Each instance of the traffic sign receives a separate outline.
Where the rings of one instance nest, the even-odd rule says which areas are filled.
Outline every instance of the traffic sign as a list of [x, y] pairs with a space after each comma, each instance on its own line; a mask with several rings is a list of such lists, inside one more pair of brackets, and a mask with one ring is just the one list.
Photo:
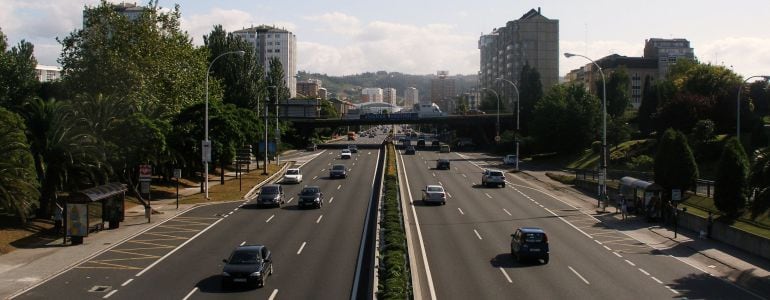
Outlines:
[[150, 181], [152, 176], [152, 170], [151, 165], [144, 164], [146, 165], [139, 165], [139, 177], [140, 181]]
[[176, 180], [177, 179], [181, 178], [181, 169], [174, 169], [173, 172], [173, 176]]
[[501, 141], [501, 137], [498, 135], [497, 136], [496, 135], [494, 139], [496, 142], [500, 142]]
[[681, 190], [679, 189], [672, 189], [672, 201], [681, 201]]
[[211, 162], [211, 142], [207, 140], [203, 140], [202, 143], [202, 161], [205, 162]]

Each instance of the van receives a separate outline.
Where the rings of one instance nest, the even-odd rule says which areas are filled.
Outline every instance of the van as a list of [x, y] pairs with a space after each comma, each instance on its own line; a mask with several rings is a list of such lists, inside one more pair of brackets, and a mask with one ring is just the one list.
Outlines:
[[448, 153], [450, 152], [450, 148], [449, 145], [445, 144], [441, 144], [443, 145], [440, 145], [440, 151], [438, 152], [443, 153]]

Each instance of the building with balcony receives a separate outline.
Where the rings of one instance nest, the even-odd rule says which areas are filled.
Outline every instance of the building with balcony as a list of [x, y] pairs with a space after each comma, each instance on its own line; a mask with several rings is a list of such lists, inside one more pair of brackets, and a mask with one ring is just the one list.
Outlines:
[[35, 69], [36, 76], [39, 82], [48, 82], [58, 80], [62, 77], [61, 76], [62, 68], [57, 66], [52, 66], [42, 65], [38, 64]]
[[419, 103], [419, 90], [414, 87], [409, 87], [404, 90], [404, 100], [403, 107], [408, 108], [410, 108]]
[[295, 75], [297, 74], [297, 55], [296, 36], [291, 32], [287, 30], [265, 25], [262, 25], [254, 27], [246, 28], [239, 30], [233, 32], [233, 35], [240, 37], [249, 43], [254, 47], [257, 61], [263, 66], [265, 74], [269, 73], [271, 58], [278, 58], [283, 66], [285, 86], [289, 89], [291, 99], [297, 96], [297, 83]]

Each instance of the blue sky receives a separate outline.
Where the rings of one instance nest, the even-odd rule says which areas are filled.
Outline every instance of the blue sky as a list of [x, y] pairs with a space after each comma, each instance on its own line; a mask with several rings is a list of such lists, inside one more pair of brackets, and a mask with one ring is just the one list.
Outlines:
[[[173, 1], [159, 0], [161, 7], [171, 7], [179, 3], [182, 13], [182, 26], [198, 45], [215, 24], [221, 24], [229, 31], [260, 24], [276, 25], [294, 31], [298, 42], [298, 70], [342, 75], [381, 70], [418, 74], [433, 73], [437, 70], [449, 70], [451, 74], [472, 74], [478, 71], [479, 57], [477, 42], [479, 36], [520, 17], [530, 9], [541, 7], [543, 16], [560, 21], [560, 52], [580, 53], [596, 59], [614, 53], [631, 56], [641, 56], [645, 40], [652, 37], [689, 39], [700, 61], [729, 66], [744, 77], [770, 73], [770, 6], [767, 0], [678, 0], [674, 1], [654, 0], [643, 1], [605, 0], [570, 1], [566, 0], [519, 1], [403, 0], [378, 1], [358, 0], [326, 1], [270, 0], [253, 1], [237, 0], [205, 1], [181, 0]], [[61, 48], [54, 38], [64, 36], [82, 25], [82, 7], [98, 4], [98, 0], [0, 0], [0, 26], [13, 46], [23, 38], [35, 44], [37, 60], [42, 64], [55, 65]], [[586, 63], [577, 58], [567, 59], [560, 56], [560, 76]], [[147, 1], [135, 1], [141, 5]]]

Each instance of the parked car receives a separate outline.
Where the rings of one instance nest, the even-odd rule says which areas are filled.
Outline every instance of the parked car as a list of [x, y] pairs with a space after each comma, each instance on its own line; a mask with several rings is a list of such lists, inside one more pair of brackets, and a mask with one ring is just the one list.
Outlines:
[[339, 177], [342, 178], [346, 178], [346, 166], [341, 164], [334, 164], [330, 170], [329, 168], [330, 173], [329, 174], [330, 178], [335, 178]]
[[511, 236], [511, 254], [519, 261], [526, 259], [542, 259], [544, 264], [549, 263], [549, 245], [547, 235], [542, 228], [534, 227], [519, 227]]
[[308, 206], [315, 207], [321, 209], [323, 200], [323, 194], [320, 190], [320, 187], [316, 186], [308, 186], [304, 187], [298, 195], [299, 196], [298, 205], [301, 208]]
[[505, 187], [505, 176], [503, 171], [497, 170], [487, 169], [483, 171], [482, 180], [482, 186], [488, 186], [493, 185], [498, 186]]
[[438, 147], [440, 144], [441, 143], [437, 140], [433, 140], [431, 143], [431, 146], [436, 147]]
[[427, 204], [433, 202], [438, 203], [444, 205], [446, 204], [446, 194], [443, 186], [439, 185], [427, 185], [425, 189], [421, 190], [423, 191], [422, 201]]
[[306, 151], [316, 151], [317, 149], [317, 145], [313, 143], [314, 144], [310, 144], [306, 147]]
[[450, 170], [450, 161], [447, 159], [438, 159], [436, 165], [436, 169], [445, 170]]
[[358, 151], [357, 145], [351, 145], [353, 144], [349, 145], [348, 146], [348, 151], [349, 149], [351, 153], [357, 153]]
[[291, 168], [287, 169], [283, 177], [282, 182], [285, 183], [298, 183], [302, 182], [303, 178], [303, 177], [299, 168]]
[[257, 206], [264, 206], [269, 205], [279, 207], [283, 204], [283, 187], [279, 185], [272, 184], [262, 186], [259, 193], [257, 197]]
[[352, 154], [350, 150], [348, 149], [343, 149], [340, 155], [340, 158], [343, 159], [348, 159], [352, 158]]
[[414, 155], [416, 151], [414, 147], [414, 146], [410, 146], [412, 145], [406, 147], [404, 154], [409, 155]]
[[234, 249], [228, 259], [222, 259], [224, 263], [221, 280], [224, 287], [234, 284], [240, 284], [255, 285], [258, 287], [264, 287], [267, 276], [272, 275], [274, 270], [273, 268], [271, 252], [263, 245], [242, 245]]
[[506, 165], [515, 165], [517, 160], [517, 156], [513, 154], [509, 154], [504, 157], [503, 162]]

